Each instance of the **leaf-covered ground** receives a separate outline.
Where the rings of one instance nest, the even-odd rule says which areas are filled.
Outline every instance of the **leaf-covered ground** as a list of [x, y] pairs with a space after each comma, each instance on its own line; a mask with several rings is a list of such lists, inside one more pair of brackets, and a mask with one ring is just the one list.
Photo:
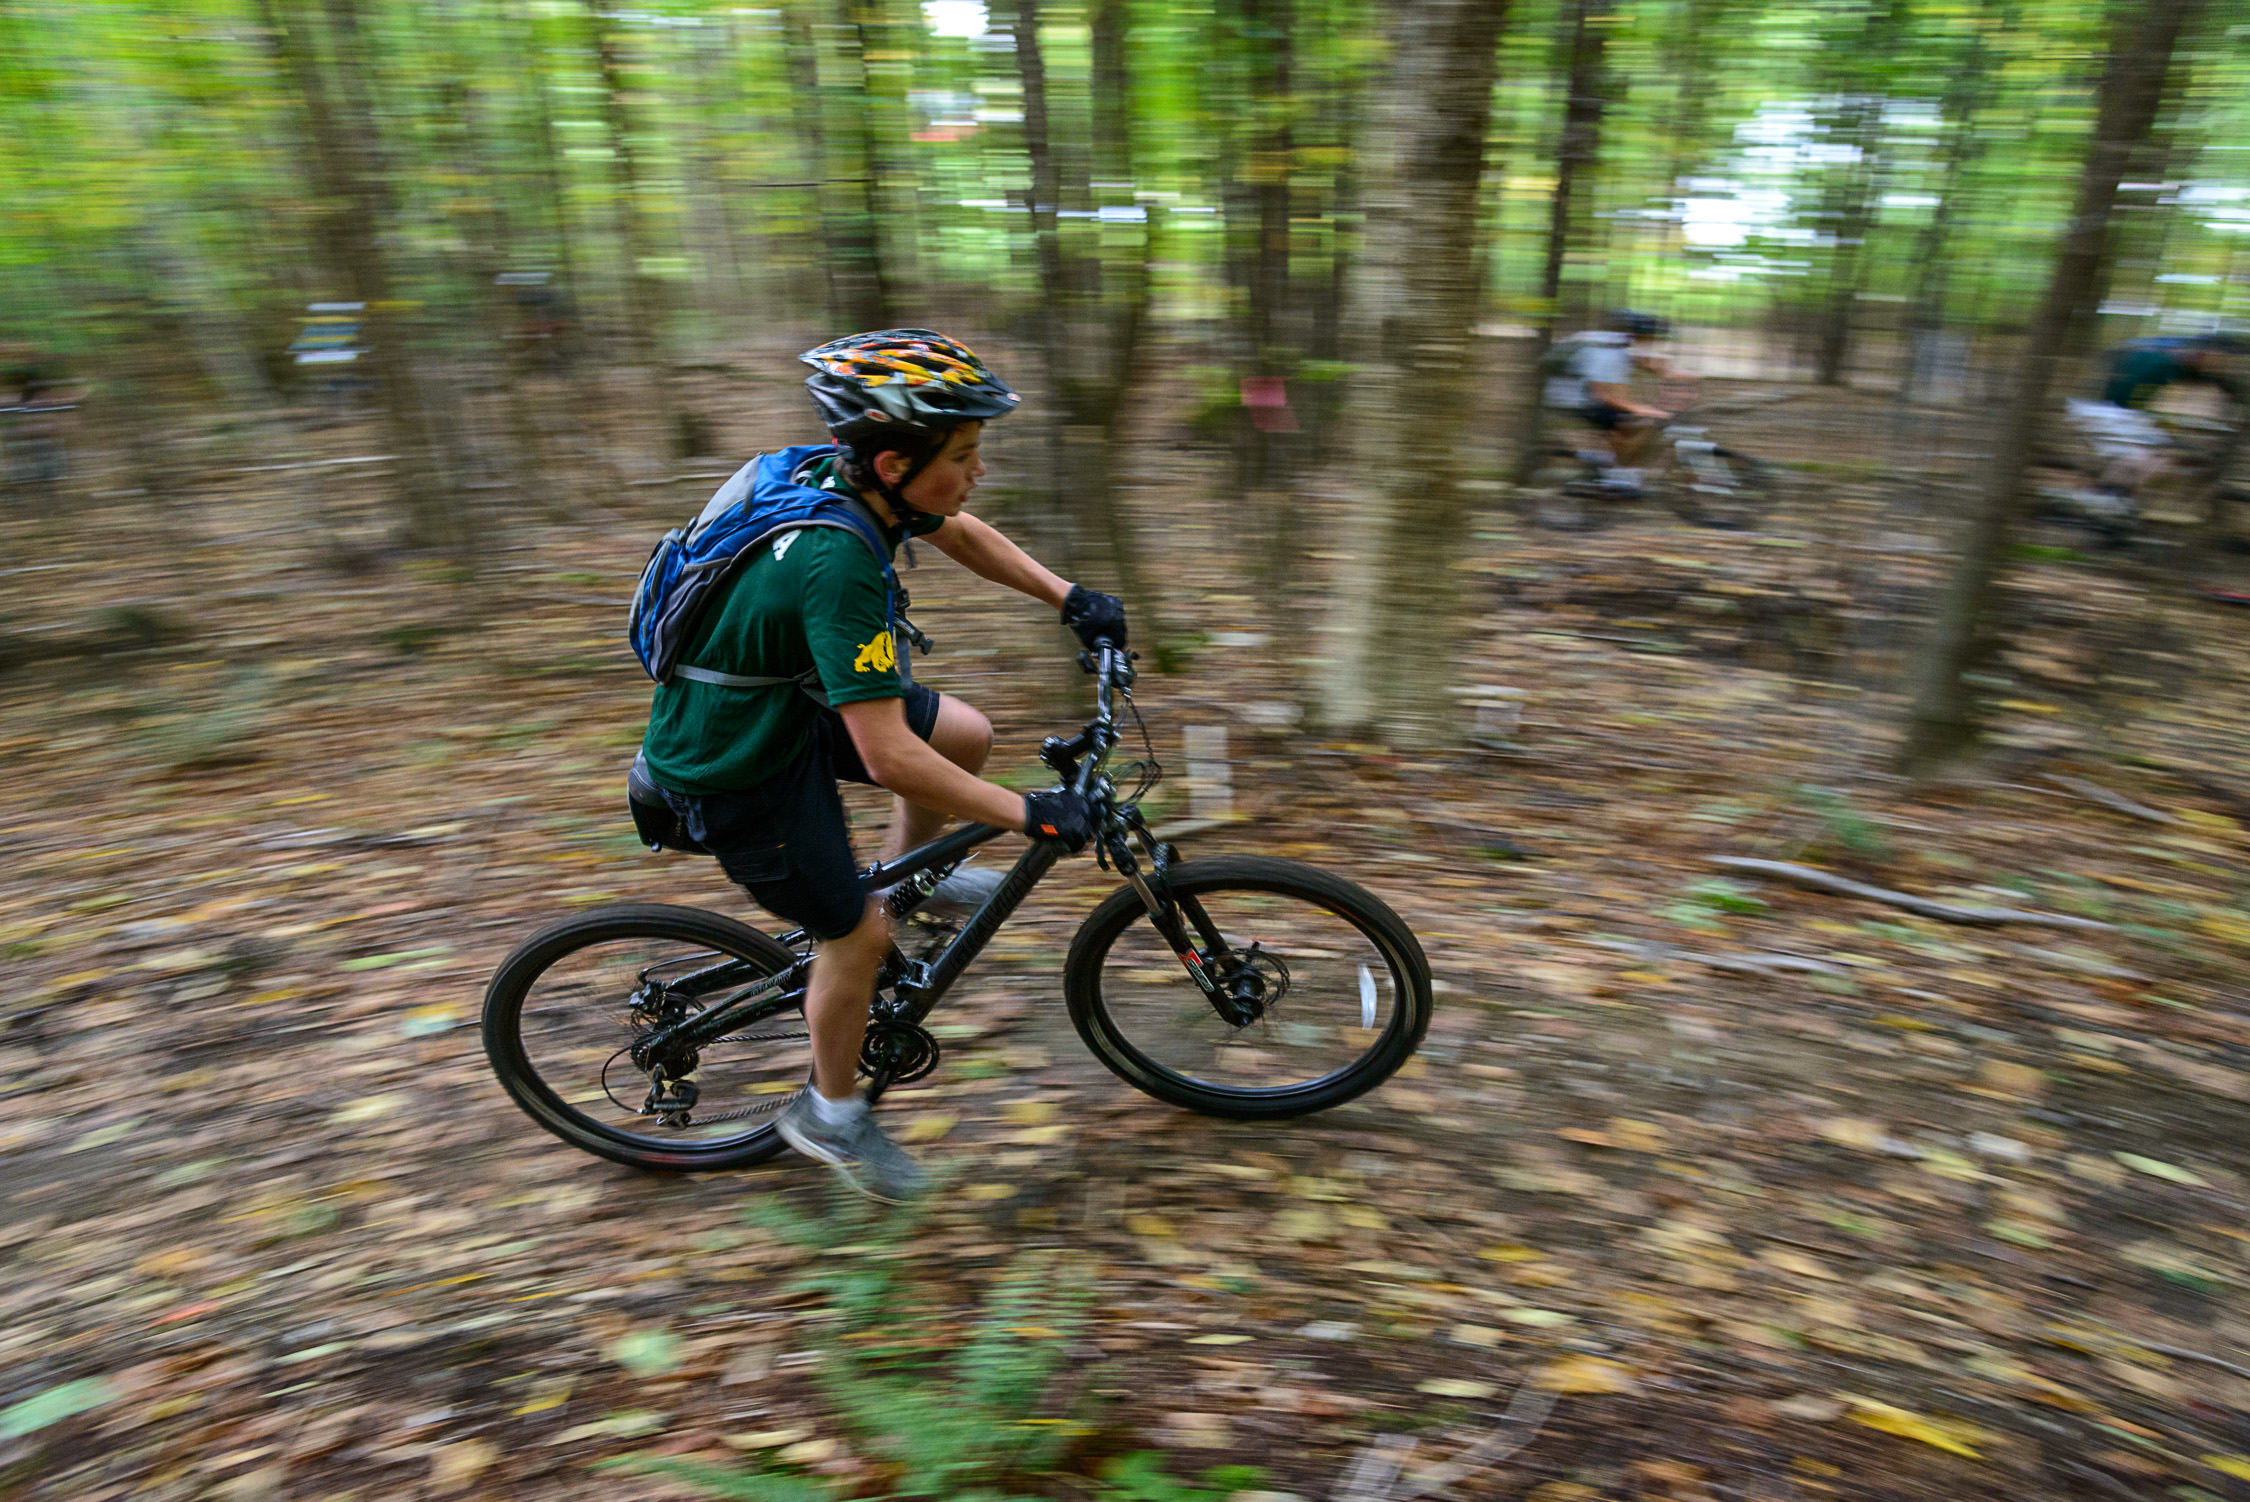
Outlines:
[[[2002, 752], [1976, 780], [1916, 792], [1876, 775], [1902, 618], [1927, 582], [1929, 531], [1879, 472], [1901, 459], [1871, 398], [1809, 397], [1738, 421], [1742, 441], [1799, 464], [1788, 514], [1752, 536], [1687, 530], [1643, 510], [1594, 535], [1523, 534], [1497, 509], [1474, 539], [1481, 619], [1463, 642], [1469, 678], [1524, 691], [1516, 745], [1413, 760], [1325, 742], [1288, 726], [1290, 650], [1260, 610], [1202, 457], [1157, 434], [1136, 455], [1174, 622], [1202, 639], [1181, 673], [1145, 677], [1140, 700], [1175, 771], [1184, 726], [1229, 726], [1241, 820], [1183, 843], [1288, 854], [1347, 872], [1398, 907], [1434, 961], [1440, 1010], [1421, 1057], [1364, 1102], [1279, 1127], [1201, 1120], [1139, 1097], [1092, 1063], [1063, 1019], [1056, 973], [1071, 930], [1110, 882], [1086, 860], [1061, 867], [949, 1003], [946, 1064], [882, 1108], [950, 1184], [910, 1225], [851, 1219], [852, 1242], [788, 1233], [844, 1214], [803, 1164], [697, 1179], [638, 1176], [547, 1139], [492, 1084], [474, 1030], [483, 977], [545, 919], [623, 896], [745, 909], [708, 865], [633, 844], [620, 785], [648, 695], [619, 639], [620, 602], [655, 530], [697, 505], [711, 481], [637, 487], [607, 509], [518, 527], [473, 587], [403, 567], [348, 573], [313, 522], [355, 516], [366, 480], [319, 470], [214, 477], [159, 517], [127, 497], [58, 523], [12, 518], [0, 940], [6, 951], [0, 1493], [36, 1498], [677, 1497], [680, 1482], [592, 1466], [629, 1453], [770, 1466], [872, 1496], [906, 1475], [881, 1437], [840, 1419], [834, 1371], [862, 1341], [958, 1347], [1006, 1269], [1079, 1293], [1010, 1337], [1070, 1345], [1037, 1418], [1071, 1423], [1044, 1495], [1096, 1496], [1106, 1459], [1153, 1450], [1176, 1478], [1242, 1462], [1270, 1493], [1588, 1498], [2250, 1497], [2245, 836], [2241, 619], [2051, 547], [2021, 575]], [[1081, 714], [1035, 610], [925, 557], [916, 616], [942, 643], [920, 675], [992, 713], [1005, 769]], [[2094, 920], [2100, 927], [1960, 926], [1713, 867], [1724, 854], [1793, 861], [1929, 898]], [[806, 1276], [858, 1268], [887, 1280], [887, 1320]]]

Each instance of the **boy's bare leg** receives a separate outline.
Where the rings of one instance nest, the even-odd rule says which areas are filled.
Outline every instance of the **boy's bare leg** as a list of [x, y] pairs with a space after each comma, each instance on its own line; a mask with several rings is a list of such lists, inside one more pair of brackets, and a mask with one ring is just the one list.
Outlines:
[[804, 1012], [813, 1047], [815, 1088], [830, 1101], [841, 1101], [855, 1093], [857, 1069], [878, 970], [890, 943], [890, 923], [880, 903], [869, 900], [859, 926], [843, 937], [819, 943], [809, 980]]
[[[938, 716], [928, 743], [950, 762], [972, 773], [980, 773], [990, 754], [993, 737], [991, 723], [980, 711], [950, 695], [941, 695]], [[936, 837], [948, 821], [946, 815], [894, 797], [893, 817], [881, 858], [887, 862]]]

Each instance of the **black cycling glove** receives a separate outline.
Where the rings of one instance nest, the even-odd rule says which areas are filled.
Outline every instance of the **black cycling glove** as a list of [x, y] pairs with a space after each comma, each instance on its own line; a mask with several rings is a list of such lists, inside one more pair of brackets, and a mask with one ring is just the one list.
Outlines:
[[1023, 832], [1031, 838], [1055, 841], [1064, 845], [1073, 853], [1083, 850], [1093, 835], [1092, 811], [1084, 796], [1070, 789], [1055, 789], [1026, 794], [1026, 822]]
[[1077, 635], [1085, 649], [1092, 650], [1105, 642], [1121, 650], [1127, 643], [1127, 628], [1123, 601], [1116, 596], [1088, 590], [1074, 583], [1062, 606], [1062, 622]]

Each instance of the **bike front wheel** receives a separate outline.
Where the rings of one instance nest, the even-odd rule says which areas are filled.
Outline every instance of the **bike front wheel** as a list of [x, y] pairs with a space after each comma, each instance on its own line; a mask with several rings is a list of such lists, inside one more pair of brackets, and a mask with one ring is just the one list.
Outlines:
[[1381, 1083], [1412, 1055], [1428, 1028], [1433, 1006], [1430, 970], [1418, 942], [1396, 913], [1364, 889], [1315, 868], [1282, 859], [1234, 855], [1174, 866], [1167, 886], [1194, 943], [1196, 960], [1249, 1018], [1238, 1023], [1225, 1018], [1152, 923], [1138, 891], [1128, 887], [1111, 895], [1091, 914], [1074, 939], [1066, 964], [1065, 991], [1071, 1021], [1091, 1050], [1114, 1074], [1151, 1096], [1204, 1114], [1241, 1119], [1293, 1118], [1350, 1101]]
[[1778, 485], [1770, 468], [1754, 458], [1725, 447], [1683, 443], [1671, 446], [1656, 484], [1675, 513], [1691, 524], [1730, 530], [1753, 530], [1764, 519], [1777, 498]]
[[[503, 962], [487, 990], [482, 1036], [489, 1061], [506, 1092], [537, 1124], [577, 1148], [637, 1168], [678, 1172], [735, 1168], [765, 1160], [784, 1146], [772, 1122], [810, 1079], [811, 1049], [801, 1010], [801, 990], [788, 975], [800, 957], [771, 937], [719, 914], [671, 906], [636, 904], [603, 909], [552, 925], [527, 939]], [[651, 1074], [631, 1059], [632, 1046], [666, 1023], [763, 992], [784, 1005], [770, 1015], [703, 1047], [660, 1060], [669, 1081], [658, 1095]]]

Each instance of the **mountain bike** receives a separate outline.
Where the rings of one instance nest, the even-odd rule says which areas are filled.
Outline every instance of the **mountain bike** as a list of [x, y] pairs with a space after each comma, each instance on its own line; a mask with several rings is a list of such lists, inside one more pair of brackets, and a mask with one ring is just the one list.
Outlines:
[[1770, 467], [1741, 451], [1712, 442], [1706, 427], [1687, 424], [1677, 412], [1653, 442], [1639, 491], [1614, 486], [1606, 477], [1612, 470], [1590, 430], [1578, 444], [1557, 442], [1534, 471], [1531, 483], [1534, 519], [1539, 525], [1568, 530], [1593, 530], [1607, 525], [1620, 505], [1643, 497], [1657, 501], [1691, 524], [1733, 530], [1754, 530], [1778, 498], [1779, 485]]
[[2111, 546], [2125, 546], [2165, 529], [2177, 533], [2202, 526], [2225, 532], [2234, 505], [2250, 502], [2250, 472], [2245, 472], [2243, 435], [2234, 422], [2191, 414], [2165, 411], [2123, 413], [2105, 404], [2073, 399], [2046, 429], [2047, 444], [2032, 463], [2055, 478], [2037, 474], [2032, 489], [2035, 514], [2083, 526]]
[[[1078, 1036], [1113, 1074], [1154, 1098], [1201, 1113], [1244, 1120], [1298, 1117], [1354, 1099], [1386, 1080], [1419, 1047], [1433, 1012], [1431, 971], [1418, 941], [1392, 908], [1348, 880], [1295, 861], [1250, 854], [1187, 861], [1150, 831], [1139, 805], [1163, 774], [1133, 697], [1132, 657], [1105, 646], [1080, 658], [1095, 681], [1095, 712], [1074, 737], [1046, 739], [1040, 760], [1095, 809], [1095, 858], [1123, 881], [1079, 927], [1064, 964], [1063, 999]], [[634, 903], [594, 910], [539, 930], [504, 960], [486, 990], [484, 1048], [502, 1087], [540, 1126], [584, 1151], [649, 1170], [692, 1171], [744, 1167], [782, 1150], [772, 1119], [810, 1082], [810, 1040], [802, 1016], [812, 948], [803, 931], [771, 935], [717, 912]], [[988, 901], [957, 923], [922, 911], [935, 884], [973, 851], [1009, 831], [970, 824], [862, 873], [870, 891], [886, 888], [898, 938], [881, 968], [859, 1067], [870, 1099], [931, 1074], [942, 1052], [925, 1020], [1063, 852], [1053, 843], [1031, 842]], [[1120, 704], [1140, 729], [1142, 760], [1110, 765], [1123, 738]]]

